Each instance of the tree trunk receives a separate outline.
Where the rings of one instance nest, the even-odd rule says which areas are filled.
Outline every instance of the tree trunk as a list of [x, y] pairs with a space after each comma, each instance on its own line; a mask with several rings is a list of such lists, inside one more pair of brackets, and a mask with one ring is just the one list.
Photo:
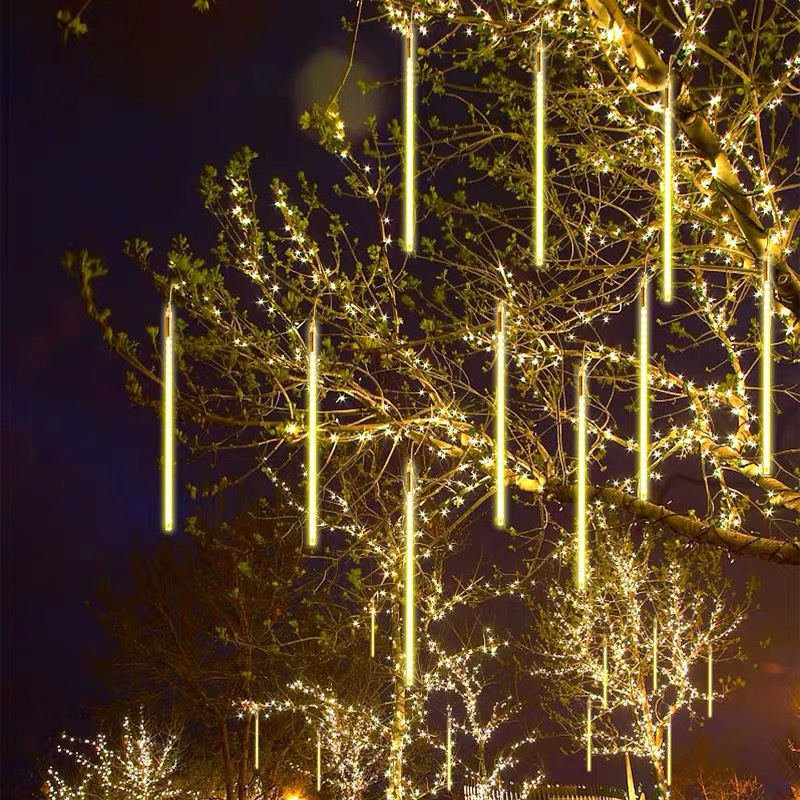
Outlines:
[[234, 800], [234, 793], [233, 772], [228, 738], [227, 721], [222, 719], [219, 724], [220, 728], [223, 762], [225, 784], [226, 800]]

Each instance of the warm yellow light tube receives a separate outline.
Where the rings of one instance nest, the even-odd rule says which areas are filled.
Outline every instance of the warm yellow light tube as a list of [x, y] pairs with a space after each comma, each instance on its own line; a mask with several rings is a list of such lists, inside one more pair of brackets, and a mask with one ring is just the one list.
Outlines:
[[321, 789], [322, 779], [322, 748], [321, 733], [318, 731], [317, 736], [316, 765], [316, 786], [318, 793]]
[[670, 302], [673, 296], [672, 275], [673, 223], [673, 121], [671, 105], [671, 75], [668, 75], [668, 84], [664, 93], [664, 119], [663, 188], [663, 222], [662, 243], [663, 265], [663, 298], [665, 302]]
[[254, 714], [255, 718], [254, 733], [254, 767], [257, 772], [259, 769], [259, 713], [258, 707], [256, 704]]
[[588, 470], [587, 457], [587, 400], [585, 366], [583, 361], [580, 366], [578, 378], [577, 438], [577, 492], [576, 515], [577, 541], [577, 584], [580, 591], [585, 588], [586, 576], [587, 474]]
[[371, 603], [370, 612], [370, 656], [375, 659], [376, 651], [376, 610], [374, 598]]
[[772, 339], [772, 294], [769, 257], [765, 255], [763, 262], [762, 289], [762, 341], [761, 376], [762, 380], [761, 393], [762, 470], [762, 474], [770, 476], [772, 469]]
[[587, 772], [591, 772], [592, 764], [592, 710], [591, 697], [587, 701], [586, 728], [587, 741], [586, 760], [586, 766]]
[[672, 744], [671, 721], [671, 717], [667, 722], [666, 732], [667, 734], [666, 757], [666, 782], [669, 787], [671, 785], [672, 777]]
[[649, 388], [648, 384], [649, 358], [649, 324], [647, 280], [646, 275], [642, 278], [640, 293], [639, 326], [639, 381], [638, 426], [639, 449], [638, 456], [638, 496], [640, 500], [647, 500], [648, 496], [649, 472], [649, 430], [650, 426], [649, 411]]
[[604, 640], [603, 651], [603, 681], [602, 685], [603, 693], [603, 708], [608, 709], [608, 647], [606, 642]]
[[653, 649], [652, 672], [653, 693], [655, 693], [658, 683], [658, 674], [657, 670], [658, 666], [658, 629], [657, 620], [654, 616], [653, 627]]
[[405, 40], [404, 114], [404, 250], [410, 254], [415, 250], [415, 155], [416, 151], [415, 110], [415, 37], [413, 23], [409, 24]]
[[536, 51], [535, 90], [536, 94], [536, 115], [535, 175], [535, 260], [536, 266], [540, 267], [544, 265], [545, 238], [545, 200], [544, 181], [545, 165], [544, 118], [545, 112], [544, 91], [543, 49], [541, 40], [538, 41]]
[[163, 484], [162, 488], [163, 530], [167, 534], [174, 530], [175, 502], [175, 396], [174, 373], [174, 348], [171, 303], [167, 303], [165, 315], [163, 362], [163, 406], [162, 410], [163, 424]]
[[708, 682], [707, 699], [708, 708], [707, 713], [709, 718], [712, 718], [713, 714], [713, 671], [712, 648], [711, 642], [709, 643], [708, 654], [708, 663], [707, 665], [708, 669], [707, 684]]
[[495, 523], [497, 527], [502, 528], [506, 525], [506, 488], [505, 484], [506, 450], [506, 363], [504, 305], [502, 300], [498, 303], [496, 327], [496, 354], [495, 421], [496, 425], [495, 440], [496, 482], [495, 517]]
[[452, 791], [452, 723], [450, 714], [448, 711], [446, 735], [446, 781], [447, 791]]
[[318, 541], [318, 429], [318, 383], [316, 337], [315, 324], [312, 319], [309, 326], [308, 353], [308, 393], [307, 400], [308, 428], [307, 451], [308, 491], [307, 506], [307, 546], [312, 549], [317, 547]]
[[416, 614], [415, 603], [415, 492], [413, 463], [409, 459], [406, 470], [405, 495], [406, 502], [405, 507], [405, 594], [404, 615], [405, 661], [405, 679], [406, 685], [410, 685], [414, 682], [415, 666], [415, 618]]

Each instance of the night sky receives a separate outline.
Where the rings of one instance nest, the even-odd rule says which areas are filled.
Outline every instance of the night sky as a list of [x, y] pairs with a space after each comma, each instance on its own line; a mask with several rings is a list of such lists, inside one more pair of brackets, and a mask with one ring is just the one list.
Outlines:
[[[121, 361], [110, 353], [84, 312], [78, 290], [59, 263], [66, 249], [83, 247], [105, 258], [111, 271], [100, 294], [118, 326], [145, 337], [144, 326], [157, 324], [162, 302], [141, 272], [120, 253], [124, 238], [143, 237], [163, 253], [175, 233], [185, 233], [201, 253], [216, 235], [195, 188], [204, 163], [222, 164], [245, 143], [261, 154], [262, 197], [272, 174], [291, 181], [300, 168], [322, 185], [337, 176], [336, 163], [296, 126], [297, 115], [313, 99], [326, 99], [312, 78], [323, 74], [331, 83], [341, 71], [349, 42], [338, 21], [353, 8], [346, 0], [221, 0], [209, 15], [196, 14], [189, 0], [96, 0], [89, 17], [89, 35], [64, 47], [54, 17], [60, 2], [17, 0], [5, 8], [3, 52], [2, 277], [2, 795], [23, 784], [61, 731], [91, 735], [91, 708], [100, 691], [91, 667], [105, 644], [88, 605], [99, 577], [123, 575], [130, 550], [151, 548], [159, 539], [158, 422], [149, 412], [129, 408]], [[718, 706], [703, 734], [712, 750], [775, 787], [782, 785], [776, 761], [779, 744], [789, 732], [788, 690], [798, 683], [798, 571], [744, 558], [732, 568], [737, 579], [755, 572], [762, 580], [761, 610], [752, 615], [744, 634], [751, 658], [743, 673], [749, 685]], [[398, 71], [399, 59], [370, 33], [361, 43], [361, 74], [386, 79]], [[562, 782], [583, 780], [582, 759], [552, 759], [552, 777]], [[598, 761], [594, 779], [621, 781], [621, 764]], [[675, 732], [676, 759], [688, 750], [691, 736], [684, 719]], [[765, 651], [756, 644], [770, 636], [774, 644]]]

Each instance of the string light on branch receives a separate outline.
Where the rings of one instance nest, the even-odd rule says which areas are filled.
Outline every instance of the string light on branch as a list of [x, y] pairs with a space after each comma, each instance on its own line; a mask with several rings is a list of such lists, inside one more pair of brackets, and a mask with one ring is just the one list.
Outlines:
[[671, 89], [672, 81], [672, 59], [670, 59], [669, 70], [663, 97], [664, 116], [663, 131], [663, 168], [662, 201], [663, 218], [662, 229], [662, 249], [663, 265], [662, 290], [664, 302], [671, 302], [673, 294], [672, 257], [673, 243], [673, 153], [674, 143], [672, 107], [672, 93]]
[[538, 268], [544, 265], [545, 234], [545, 197], [544, 184], [545, 162], [544, 126], [545, 104], [544, 70], [543, 65], [544, 58], [542, 42], [540, 38], [536, 45], [535, 64], [535, 193], [535, 263]]
[[496, 326], [496, 376], [495, 399], [495, 446], [496, 476], [495, 523], [497, 527], [502, 528], [506, 526], [506, 493], [505, 478], [506, 456], [506, 360], [505, 337], [505, 319], [504, 304], [501, 299], [498, 304]]
[[649, 411], [649, 387], [648, 383], [649, 349], [649, 320], [647, 276], [646, 272], [641, 281], [639, 303], [639, 391], [638, 414], [638, 494], [639, 500], [647, 500], [649, 479], [649, 430], [650, 426]]
[[762, 264], [762, 309], [761, 332], [762, 343], [761, 364], [761, 406], [762, 460], [762, 474], [770, 476], [772, 465], [772, 319], [772, 292], [770, 270], [770, 258], [765, 254]]
[[416, 615], [415, 600], [415, 480], [413, 462], [410, 458], [406, 465], [405, 486], [405, 590], [404, 615], [405, 669], [405, 682], [408, 687], [413, 684], [415, 673], [415, 619]]
[[308, 489], [307, 508], [307, 521], [306, 544], [309, 549], [315, 549], [318, 544], [318, 387], [317, 360], [317, 339], [314, 319], [309, 322], [308, 345], [308, 362], [307, 415], [308, 419], [307, 456]]
[[162, 507], [163, 515], [162, 528], [165, 533], [170, 533], [174, 530], [175, 518], [175, 382], [174, 367], [174, 333], [172, 321], [172, 306], [171, 302], [172, 288], [170, 286], [170, 296], [166, 307], [164, 319], [163, 360], [162, 431], [163, 468], [162, 479]]
[[577, 585], [580, 591], [584, 590], [586, 582], [586, 540], [587, 518], [587, 479], [588, 475], [587, 450], [587, 396], [585, 358], [579, 366], [577, 385], [577, 429], [576, 433], [577, 443], [577, 487], [576, 520], [577, 548], [576, 563]]
[[409, 23], [405, 39], [404, 103], [404, 249], [408, 254], [415, 251], [415, 230], [416, 220], [415, 197], [415, 166], [416, 144], [415, 115], [416, 76], [415, 51], [415, 32], [412, 18]]

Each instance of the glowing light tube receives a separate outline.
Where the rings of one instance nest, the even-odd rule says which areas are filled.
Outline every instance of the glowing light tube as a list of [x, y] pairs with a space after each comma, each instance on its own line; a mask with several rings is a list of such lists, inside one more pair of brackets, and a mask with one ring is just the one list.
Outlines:
[[405, 501], [405, 594], [404, 617], [405, 661], [405, 685], [410, 685], [414, 682], [415, 668], [415, 618], [416, 614], [415, 603], [415, 492], [413, 462], [409, 459], [406, 470]]
[[671, 785], [672, 773], [672, 743], [671, 722], [671, 718], [667, 720], [666, 729], [667, 740], [666, 745], [666, 782], [669, 787]]
[[772, 390], [772, 294], [769, 258], [765, 255], [763, 262], [762, 289], [762, 339], [761, 376], [762, 380], [761, 395], [762, 470], [762, 474], [771, 475], [772, 447], [772, 404], [771, 400]]
[[415, 156], [416, 152], [415, 109], [415, 38], [413, 21], [409, 26], [405, 42], [404, 108], [404, 249], [408, 254], [415, 251], [415, 226], [416, 222], [415, 201]]
[[370, 656], [375, 659], [376, 651], [376, 611], [375, 602], [373, 598], [370, 608]]
[[495, 421], [496, 425], [495, 442], [496, 477], [495, 524], [499, 528], [505, 527], [506, 521], [506, 494], [505, 477], [506, 455], [506, 360], [504, 314], [504, 305], [502, 299], [498, 305], [497, 313], [496, 354]]
[[319, 731], [317, 734], [316, 763], [316, 786], [318, 793], [321, 789], [322, 781], [322, 749], [321, 734]]
[[450, 712], [448, 712], [446, 734], [446, 784], [448, 792], [452, 790], [452, 722]]
[[640, 290], [639, 337], [639, 381], [638, 426], [639, 449], [638, 456], [638, 496], [640, 500], [647, 500], [649, 479], [649, 388], [648, 384], [649, 348], [649, 325], [647, 279], [645, 275], [642, 279]]
[[653, 692], [655, 692], [658, 684], [658, 629], [657, 620], [654, 616], [653, 627], [653, 639], [652, 643], [653, 647], [652, 674]]
[[167, 302], [164, 325], [162, 422], [163, 470], [162, 502], [163, 516], [162, 528], [165, 533], [174, 531], [175, 499], [175, 400], [174, 361], [174, 345], [171, 321], [172, 314], [171, 303]]
[[712, 718], [713, 714], [713, 671], [712, 648], [711, 642], [709, 643], [708, 654], [708, 661], [707, 666], [708, 670], [707, 681], [708, 685], [707, 694], [707, 706], [708, 704], [707, 713], [709, 718]]
[[254, 714], [255, 718], [254, 733], [254, 767], [257, 772], [259, 769], [259, 715], [258, 707], [256, 704]]
[[543, 47], [540, 39], [536, 48], [535, 90], [536, 105], [535, 134], [536, 139], [535, 150], [535, 264], [539, 267], [544, 266], [545, 234], [545, 216], [544, 179], [545, 165], [544, 118], [545, 112], [544, 93]]
[[308, 491], [307, 532], [306, 543], [309, 548], [316, 548], [318, 543], [318, 429], [318, 384], [316, 338], [315, 324], [312, 320], [309, 325], [308, 352], [308, 389], [307, 402], [308, 428], [307, 451]]
[[588, 698], [587, 702], [586, 725], [587, 748], [586, 753], [586, 766], [587, 772], [591, 772], [592, 764], [592, 707], [591, 698]]
[[606, 642], [604, 640], [603, 651], [603, 670], [602, 679], [603, 701], [603, 708], [608, 709], [608, 647]]
[[587, 500], [587, 406], [585, 364], [582, 362], [579, 369], [578, 379], [577, 422], [577, 492], [576, 515], [577, 549], [577, 585], [581, 591], [585, 588], [586, 578], [586, 544]]
[[672, 280], [673, 215], [673, 122], [671, 106], [671, 73], [668, 77], [668, 83], [664, 93], [664, 121], [663, 184], [662, 188], [663, 198], [663, 220], [662, 243], [663, 267], [663, 281], [662, 288], [664, 301], [668, 303], [672, 300], [673, 291]]

